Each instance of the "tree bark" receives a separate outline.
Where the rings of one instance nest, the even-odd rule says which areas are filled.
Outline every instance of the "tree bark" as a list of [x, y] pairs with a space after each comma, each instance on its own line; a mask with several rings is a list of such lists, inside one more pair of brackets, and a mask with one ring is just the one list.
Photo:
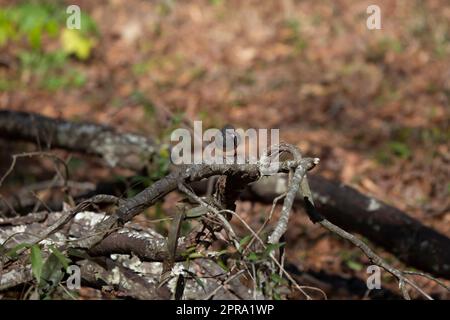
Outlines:
[[102, 157], [111, 167], [118, 165], [134, 170], [140, 170], [158, 151], [157, 146], [154, 141], [146, 137], [130, 133], [119, 133], [112, 128], [95, 124], [85, 123], [78, 123], [67, 121], [60, 119], [54, 119], [32, 113], [18, 112], [6, 110], [0, 110], [0, 137], [10, 139], [27, 141], [37, 144], [43, 149], [58, 148], [90, 154]]

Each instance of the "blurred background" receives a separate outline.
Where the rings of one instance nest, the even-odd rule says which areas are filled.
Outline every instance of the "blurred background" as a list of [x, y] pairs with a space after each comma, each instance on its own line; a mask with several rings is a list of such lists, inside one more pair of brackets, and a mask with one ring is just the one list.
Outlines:
[[[91, 121], [152, 136], [167, 143], [171, 131], [182, 123], [201, 119], [206, 126], [219, 128], [227, 122], [241, 128], [279, 128], [281, 139], [299, 146], [305, 155], [321, 158], [317, 173], [350, 185], [364, 193], [372, 195], [407, 212], [450, 237], [450, 155], [449, 151], [450, 55], [450, 3], [446, 0], [415, 1], [411, 0], [238, 1], [214, 0], [182, 1], [103, 0], [99, 1], [0, 1], [0, 108], [35, 112], [48, 116], [77, 121]], [[351, 246], [308, 223], [306, 218], [297, 215], [287, 236], [289, 255], [301, 265], [307, 261], [310, 268], [331, 270], [348, 275], [365, 273], [363, 266], [367, 259]], [[78, 180], [93, 181], [110, 175], [109, 171], [81, 157], [72, 161], [73, 173]], [[35, 161], [21, 166], [7, 182], [10, 190], [45, 174], [45, 167]], [[82, 14], [82, 30], [66, 30], [66, 7], [71, 4], [79, 4]], [[367, 30], [367, 7], [375, 3], [381, 7], [382, 30]], [[10, 162], [10, 155], [22, 148], [2, 140], [0, 165], [3, 173]], [[237, 209], [248, 220], [266, 207], [243, 202]]]

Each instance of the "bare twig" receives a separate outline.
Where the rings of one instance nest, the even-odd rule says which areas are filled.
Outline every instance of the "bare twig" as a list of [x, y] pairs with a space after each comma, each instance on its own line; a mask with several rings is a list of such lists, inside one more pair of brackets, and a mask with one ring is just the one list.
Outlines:
[[[222, 216], [221, 213], [226, 212], [230, 213], [238, 218], [244, 225], [253, 235], [256, 238], [260, 241], [264, 248], [267, 248], [262, 240], [248, 224], [238, 215], [234, 211], [228, 210], [219, 210], [203, 201], [200, 197], [197, 196], [191, 191], [182, 184], [179, 184], [179, 189], [186, 194], [191, 197], [200, 204], [211, 210], [213, 212], [218, 216]], [[283, 272], [290, 281], [295, 285], [297, 289], [305, 295], [308, 300], [312, 299], [303, 289], [281, 265], [271, 254], [270, 256], [271, 258]], [[233, 243], [238, 250], [240, 249], [240, 245], [236, 238], [234, 231], [229, 231], [232, 232], [232, 239], [234, 239]], [[229, 230], [233, 230], [230, 225]], [[224, 219], [227, 223], [226, 219]]]
[[435, 282], [442, 287], [448, 291], [450, 291], [450, 287], [448, 286], [442, 281], [436, 278], [429, 274], [417, 271], [409, 271], [407, 270], [402, 272], [405, 274], [415, 275], [427, 278]]
[[[379, 256], [369, 247], [363, 242], [361, 240], [325, 219], [319, 221], [320, 226], [321, 225], [328, 230], [351, 242], [362, 251], [369, 258], [372, 263], [381, 267], [393, 275], [398, 279], [401, 288], [403, 288], [405, 284], [408, 284], [420, 293], [429, 300], [433, 300], [433, 298], [425, 292], [413, 281], [404, 276], [403, 272], [395, 268], [390, 265], [383, 259]], [[406, 299], [405, 291], [406, 290], [401, 290]]]
[[[272, 217], [275, 210], [277, 204], [279, 200], [280, 200], [286, 196], [286, 194], [282, 194], [274, 199], [272, 205], [271, 209], [268, 216], [263, 223], [256, 233], [259, 237], [260, 234], [264, 229], [270, 221]], [[255, 240], [256, 239], [253, 235], [251, 239], [249, 242], [246, 246], [243, 251], [243, 255], [245, 255], [247, 251], [251, 246]]]
[[[377, 199], [365, 195], [352, 188], [316, 175], [308, 177], [315, 194], [316, 201], [320, 203], [322, 212], [326, 218], [347, 230], [361, 234], [372, 242], [395, 255], [406, 264], [441, 277], [450, 278], [450, 238], [424, 225], [404, 212]], [[61, 148], [101, 157], [111, 166], [118, 166], [138, 171], [142, 170], [148, 163], [153, 161], [160, 147], [152, 140], [145, 136], [129, 133], [120, 133], [111, 128], [91, 123], [79, 123], [50, 118], [36, 114], [4, 110], [0, 110], [0, 135], [11, 139], [22, 140], [52, 148]], [[278, 194], [272, 190], [271, 178], [256, 182], [250, 187], [251, 192], [244, 195], [247, 199], [271, 203]], [[0, 211], [14, 212], [1, 202]], [[21, 206], [15, 206], [13, 201], [8, 201], [17, 212]], [[296, 203], [303, 202], [303, 195], [296, 198]], [[428, 255], [432, 251], [435, 255]]]
[[[278, 243], [280, 239], [287, 229], [289, 218], [293, 203], [296, 195], [299, 190], [301, 182], [304, 178], [307, 171], [303, 166], [298, 166], [295, 170], [293, 177], [291, 181], [290, 186], [284, 201], [280, 217], [276, 227], [272, 233], [269, 237], [268, 242], [271, 243]], [[318, 159], [314, 159], [314, 164], [318, 164]]]
[[215, 289], [204, 298], [204, 300], [209, 300], [213, 298], [217, 293], [220, 289], [225, 288], [226, 285], [246, 271], [244, 270], [240, 270], [235, 274], [226, 279], [223, 283], [219, 284]]
[[47, 152], [42, 152], [38, 151], [40, 152], [30, 152], [12, 155], [12, 161], [10, 165], [10, 166], [5, 173], [0, 179], [0, 187], [1, 187], [5, 179], [11, 174], [15, 167], [18, 158], [31, 157], [39, 156], [42, 157], [47, 157], [52, 159], [62, 164], [65, 170], [65, 176], [68, 177], [68, 169], [66, 163], [61, 159], [54, 154]]

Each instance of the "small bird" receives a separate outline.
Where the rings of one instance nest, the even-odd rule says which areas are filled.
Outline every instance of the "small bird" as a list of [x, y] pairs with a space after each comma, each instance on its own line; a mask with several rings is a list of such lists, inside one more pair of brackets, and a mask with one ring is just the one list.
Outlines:
[[233, 157], [236, 158], [237, 154], [237, 149], [240, 142], [240, 138], [236, 131], [235, 127], [229, 124], [227, 124], [220, 130], [220, 134], [215, 137], [216, 146], [222, 150], [225, 157], [228, 153], [233, 152]]

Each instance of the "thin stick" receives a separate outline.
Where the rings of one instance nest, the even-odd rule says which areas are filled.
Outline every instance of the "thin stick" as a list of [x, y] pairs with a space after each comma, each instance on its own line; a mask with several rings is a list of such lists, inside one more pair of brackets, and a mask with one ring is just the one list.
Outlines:
[[442, 281], [436, 278], [429, 274], [417, 271], [403, 271], [403, 273], [412, 275], [416, 275], [427, 278], [435, 282], [442, 287], [447, 290], [450, 291], [450, 287], [448, 286]]
[[[260, 227], [256, 233], [259, 237], [260, 234], [267, 225], [269, 221], [270, 221], [272, 217], [277, 204], [279, 200], [280, 200], [286, 196], [286, 193], [283, 194], [277, 197], [273, 200], [272, 206], [268, 216], [265, 220], [261, 227]], [[252, 236], [251, 240], [249, 242], [246, 246], [243, 251], [243, 255], [245, 255], [253, 243], [255, 239], [256, 238]]]
[[204, 300], [208, 300], [212, 298], [220, 289], [224, 288], [225, 285], [230, 282], [237, 277], [242, 274], [246, 270], [241, 270], [235, 274], [227, 279], [221, 284], [217, 287], [209, 294], [204, 298]]
[[[362, 241], [353, 235], [335, 225], [326, 219], [323, 219], [318, 223], [328, 230], [351, 242], [362, 251], [369, 258], [371, 262], [381, 267], [393, 275], [399, 280], [401, 290], [405, 283], [407, 283], [429, 300], [433, 300], [433, 298], [421, 289], [414, 281], [410, 280], [403, 275], [403, 272], [395, 268], [390, 265], [383, 259], [379, 256], [368, 246]], [[406, 299], [407, 297], [404, 290], [401, 291]]]

